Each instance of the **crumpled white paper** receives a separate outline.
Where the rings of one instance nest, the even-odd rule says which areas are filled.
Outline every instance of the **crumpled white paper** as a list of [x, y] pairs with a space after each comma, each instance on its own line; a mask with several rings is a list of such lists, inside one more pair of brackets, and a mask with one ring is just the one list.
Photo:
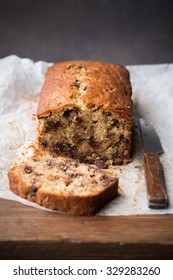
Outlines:
[[[163, 166], [169, 199], [169, 209], [157, 210], [149, 209], [147, 203], [147, 197], [143, 161], [143, 153], [138, 125], [136, 120], [133, 146], [133, 159], [131, 163], [126, 166], [114, 167], [114, 171], [119, 177], [119, 196], [103, 208], [99, 214], [112, 216], [121, 215], [150, 214], [158, 214], [173, 213], [173, 174], [172, 176], [173, 156], [172, 140], [173, 138], [173, 116], [172, 112], [173, 104], [173, 64], [163, 64], [159, 65], [151, 65], [127, 66], [130, 72], [133, 92], [133, 100], [136, 115], [143, 117], [152, 124], [160, 137], [164, 151], [160, 158]], [[0, 198], [13, 200], [42, 209], [46, 209], [31, 202], [29, 202], [13, 194], [9, 189], [7, 174], [11, 166], [24, 160], [34, 152], [33, 145], [36, 147], [37, 119], [35, 115], [37, 107], [37, 103], [40, 90], [44, 81], [44, 77], [49, 63], [40, 61], [35, 63], [29, 59], [22, 59], [14, 55], [1, 59], [0, 60], [0, 139]]]

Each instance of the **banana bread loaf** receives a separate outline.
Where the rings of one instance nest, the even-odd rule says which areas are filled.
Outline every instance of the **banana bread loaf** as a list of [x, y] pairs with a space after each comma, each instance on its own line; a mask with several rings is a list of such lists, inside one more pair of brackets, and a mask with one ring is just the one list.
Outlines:
[[38, 137], [39, 147], [52, 153], [78, 159], [82, 162], [94, 163], [100, 167], [106, 167], [106, 164], [124, 164], [130, 161], [132, 126], [132, 111], [131, 88], [128, 72], [124, 66], [109, 63], [93, 61], [71, 61], [55, 64], [49, 68], [46, 77], [41, 93], [37, 113], [39, 121]]
[[51, 209], [57, 209], [75, 215], [93, 215], [102, 207], [116, 196], [117, 194], [118, 179], [108, 171], [102, 170], [96, 167], [95, 168], [72, 159], [63, 157], [53, 157], [49, 154], [45, 152], [44, 154], [38, 154], [34, 156], [26, 162], [12, 168], [7, 176], [9, 176], [10, 188], [15, 194], [30, 201], [32, 201]]

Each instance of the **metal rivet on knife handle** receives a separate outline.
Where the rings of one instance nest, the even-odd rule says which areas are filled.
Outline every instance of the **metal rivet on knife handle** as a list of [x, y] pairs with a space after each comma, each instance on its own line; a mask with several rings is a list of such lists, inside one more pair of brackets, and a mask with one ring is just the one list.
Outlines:
[[149, 206], [150, 208], [159, 209], [166, 208], [168, 203], [168, 200], [164, 181], [164, 177], [162, 167], [160, 162], [159, 155], [156, 153], [144, 153], [146, 179], [148, 194], [148, 200]]

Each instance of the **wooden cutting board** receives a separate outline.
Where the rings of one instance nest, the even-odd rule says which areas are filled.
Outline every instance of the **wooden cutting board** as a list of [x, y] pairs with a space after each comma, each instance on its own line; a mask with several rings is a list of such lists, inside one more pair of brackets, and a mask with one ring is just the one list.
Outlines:
[[149, 215], [109, 217], [102, 216], [86, 217], [77, 217], [49, 212], [26, 206], [17, 202], [0, 199], [0, 259], [173, 259], [173, 215]]

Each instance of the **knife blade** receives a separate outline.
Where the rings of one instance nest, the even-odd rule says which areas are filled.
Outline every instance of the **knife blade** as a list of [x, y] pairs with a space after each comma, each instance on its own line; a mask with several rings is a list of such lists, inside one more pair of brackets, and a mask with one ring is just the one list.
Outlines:
[[162, 166], [160, 162], [159, 154], [163, 153], [163, 149], [159, 138], [156, 132], [152, 126], [143, 119], [139, 117], [139, 121], [144, 150], [144, 161], [146, 178], [147, 190], [148, 200], [148, 204], [149, 208], [158, 209], [162, 209], [167, 207], [168, 203], [168, 198], [166, 190], [164, 176]]

